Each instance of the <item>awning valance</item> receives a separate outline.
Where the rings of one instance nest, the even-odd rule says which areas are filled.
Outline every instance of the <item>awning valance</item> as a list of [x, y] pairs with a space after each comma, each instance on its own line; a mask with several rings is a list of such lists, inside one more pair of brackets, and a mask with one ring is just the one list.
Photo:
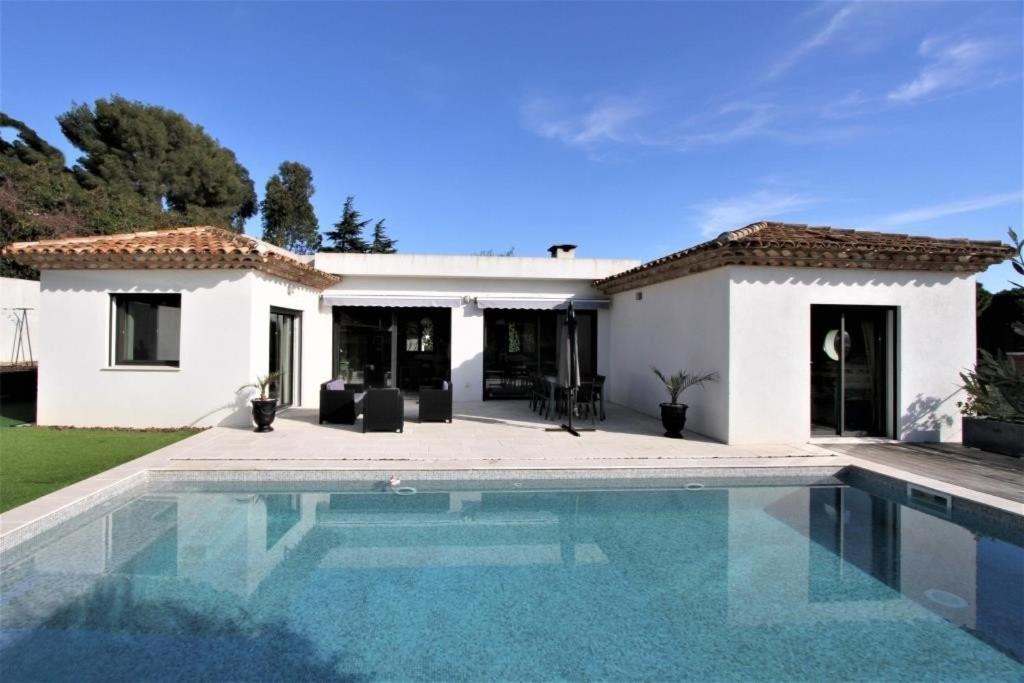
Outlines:
[[579, 310], [585, 310], [608, 309], [611, 300], [604, 298], [578, 298], [534, 297], [509, 298], [504, 297], [476, 297], [476, 303], [480, 309], [525, 309], [548, 310], [561, 310], [567, 308], [569, 301], [573, 302], [575, 308]]
[[462, 301], [461, 297], [449, 296], [409, 295], [405, 294], [389, 295], [370, 295], [324, 294], [321, 301], [326, 305], [337, 306], [368, 306], [391, 307], [432, 307], [455, 308], [461, 305]]

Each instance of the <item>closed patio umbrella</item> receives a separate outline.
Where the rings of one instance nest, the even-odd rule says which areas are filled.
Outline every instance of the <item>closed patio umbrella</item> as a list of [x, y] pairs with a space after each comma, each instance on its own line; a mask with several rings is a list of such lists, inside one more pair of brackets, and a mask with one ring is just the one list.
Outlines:
[[559, 326], [557, 342], [557, 375], [558, 383], [565, 394], [568, 423], [550, 431], [557, 431], [564, 430], [578, 437], [580, 431], [595, 431], [591, 429], [583, 429], [575, 428], [573, 424], [574, 415], [576, 408], [576, 397], [581, 383], [579, 362], [578, 339], [578, 323], [573, 304], [570, 300], [564, 318], [563, 323]]

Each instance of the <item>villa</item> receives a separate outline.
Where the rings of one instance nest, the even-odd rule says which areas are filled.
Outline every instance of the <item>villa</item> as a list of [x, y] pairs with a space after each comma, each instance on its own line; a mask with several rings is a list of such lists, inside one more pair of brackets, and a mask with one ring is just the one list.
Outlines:
[[721, 381], [687, 394], [691, 430], [728, 444], [800, 442], [822, 435], [872, 435], [911, 441], [959, 441], [959, 372], [975, 362], [975, 274], [1010, 257], [1011, 250], [1000, 242], [931, 238], [761, 221], [651, 262], [576, 257], [574, 245], [553, 245], [550, 258], [330, 253], [302, 257], [252, 238], [208, 226], [11, 244], [4, 253], [41, 271], [38, 424], [46, 425], [145, 427], [248, 425], [249, 407], [237, 387], [271, 371], [281, 373], [273, 393], [282, 406], [317, 408], [321, 383], [331, 379], [414, 392], [420, 387], [449, 381], [456, 403], [523, 397], [529, 377], [554, 372], [556, 331], [568, 302], [579, 312], [581, 372], [606, 377], [608, 401], [654, 416], [665, 393], [649, 368], [718, 371]]

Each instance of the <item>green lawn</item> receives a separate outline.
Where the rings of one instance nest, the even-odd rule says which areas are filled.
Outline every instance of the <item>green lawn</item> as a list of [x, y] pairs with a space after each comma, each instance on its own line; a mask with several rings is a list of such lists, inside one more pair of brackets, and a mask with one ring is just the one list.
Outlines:
[[0, 513], [29, 501], [170, 444], [194, 434], [197, 430], [161, 431], [128, 431], [97, 429], [63, 429], [29, 426], [0, 428]]

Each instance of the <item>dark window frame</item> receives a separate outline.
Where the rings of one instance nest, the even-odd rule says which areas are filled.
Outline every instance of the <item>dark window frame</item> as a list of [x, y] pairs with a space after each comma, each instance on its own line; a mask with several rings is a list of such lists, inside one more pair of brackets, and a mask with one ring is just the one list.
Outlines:
[[292, 365], [292, 370], [294, 374], [292, 392], [292, 402], [286, 405], [290, 407], [301, 407], [302, 381], [302, 346], [304, 342], [303, 333], [303, 314], [302, 310], [275, 306], [270, 306], [269, 315], [275, 314], [293, 316]]
[[[181, 333], [180, 324], [180, 311], [182, 307], [182, 294], [175, 292], [167, 293], [111, 292], [110, 297], [111, 318], [109, 347], [110, 363], [111, 367], [159, 367], [180, 368]], [[179, 312], [179, 324], [177, 340], [178, 354], [178, 360], [139, 360], [124, 358], [124, 302], [132, 300], [166, 304], [174, 302]], [[153, 337], [158, 338], [159, 334], [159, 328]]]

